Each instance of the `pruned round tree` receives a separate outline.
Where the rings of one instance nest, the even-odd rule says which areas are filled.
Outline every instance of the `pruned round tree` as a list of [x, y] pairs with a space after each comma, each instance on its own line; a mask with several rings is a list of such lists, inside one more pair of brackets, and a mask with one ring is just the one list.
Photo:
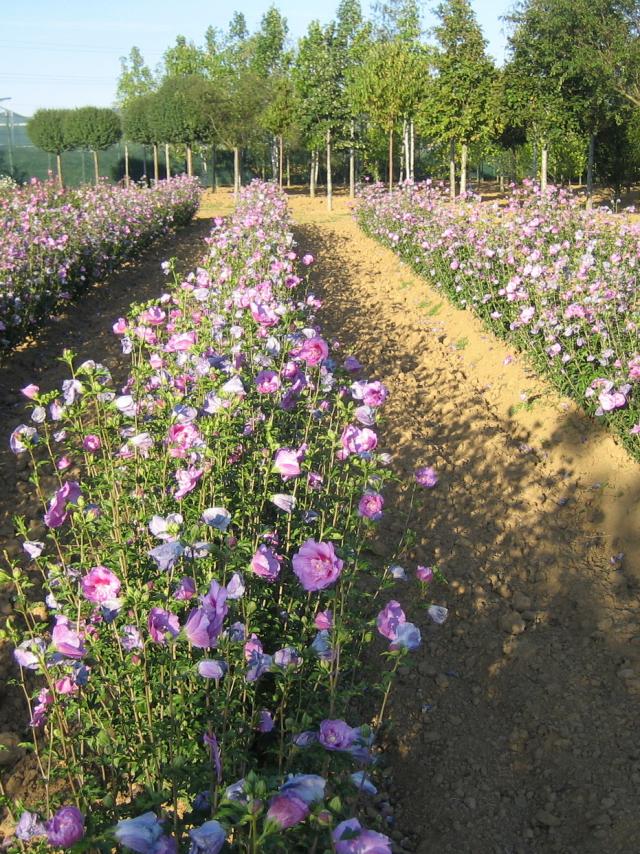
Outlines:
[[65, 120], [69, 111], [58, 109], [38, 109], [28, 123], [27, 128], [28, 136], [35, 146], [48, 153], [56, 155], [57, 175], [60, 186], [63, 186], [63, 179], [61, 157], [62, 152], [72, 148], [65, 132]]
[[184, 145], [186, 149], [187, 173], [191, 176], [193, 171], [192, 160], [192, 150], [195, 143], [210, 140], [213, 134], [212, 125], [212, 118], [215, 112], [216, 95], [213, 86], [207, 81], [195, 75], [189, 75], [181, 77], [167, 78], [154, 97], [149, 110], [149, 123], [153, 134], [161, 142]]
[[[123, 107], [121, 113], [121, 123], [125, 140], [145, 146], [152, 146], [153, 150], [154, 172], [154, 179], [157, 183], [159, 177], [158, 158], [158, 139], [153, 130], [151, 120], [151, 114], [156, 96], [153, 92], [130, 99]], [[146, 153], [145, 155], [145, 172], [146, 170]]]
[[122, 130], [120, 116], [113, 110], [108, 108], [88, 107], [83, 107], [67, 112], [64, 123], [64, 131], [65, 137], [71, 148], [82, 148], [90, 150], [93, 154], [96, 184], [99, 180], [99, 169], [98, 152], [106, 149], [117, 142], [122, 136]]

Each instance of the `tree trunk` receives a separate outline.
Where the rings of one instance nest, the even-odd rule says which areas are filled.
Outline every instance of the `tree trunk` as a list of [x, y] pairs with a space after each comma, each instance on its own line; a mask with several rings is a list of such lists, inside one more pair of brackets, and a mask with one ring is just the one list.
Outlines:
[[168, 180], [171, 176], [170, 153], [170, 145], [167, 143], [165, 143], [165, 169], [166, 177]]
[[455, 140], [452, 139], [450, 143], [449, 168], [450, 196], [451, 200], [455, 200], [456, 196], [456, 182], [455, 175], [456, 171], [455, 164]]
[[350, 132], [351, 144], [349, 158], [349, 195], [352, 200], [355, 196], [355, 150], [354, 146], [355, 128], [353, 120], [351, 123]]
[[61, 157], [61, 153], [57, 151], [56, 155], [57, 175], [58, 181], [60, 188], [64, 188]]
[[414, 181], [415, 175], [415, 128], [413, 119], [410, 120], [409, 143], [410, 147], [409, 166], [409, 177], [411, 181]]
[[316, 191], [316, 152], [314, 149], [311, 153], [310, 172], [310, 197], [315, 199]]
[[504, 192], [504, 176], [501, 174], [499, 177], [499, 189], [501, 193]]
[[96, 186], [99, 182], [99, 168], [98, 155], [97, 150], [94, 149], [92, 153], [93, 153], [94, 168], [95, 180]]
[[187, 173], [188, 177], [193, 177], [193, 165], [192, 148], [190, 144], [186, 144]]
[[404, 180], [409, 180], [409, 124], [406, 119], [403, 122], [403, 144]]
[[319, 150], [315, 150], [315, 185], [317, 189], [319, 178], [319, 173], [320, 155]]
[[124, 145], [125, 176], [125, 186], [129, 186], [130, 182], [129, 165], [129, 158], [128, 145], [126, 142]]
[[534, 181], [538, 181], [538, 149], [537, 142], [533, 142], [533, 175]]
[[327, 181], [326, 185], [327, 203], [327, 207], [330, 212], [332, 209], [332, 204], [333, 200], [332, 195], [332, 177], [331, 154], [331, 130], [328, 128], [326, 139], [326, 159]]
[[460, 194], [462, 195], [466, 193], [467, 181], [467, 170], [468, 148], [467, 144], [463, 143], [461, 146], [461, 154], [460, 177]]
[[217, 190], [216, 160], [217, 150], [215, 143], [212, 147], [211, 159], [212, 165], [212, 180], [211, 187], [214, 192]]
[[291, 189], [291, 184], [290, 161], [290, 157], [287, 153], [286, 162], [287, 185], [287, 189]]
[[587, 174], [587, 191], [588, 205], [591, 206], [591, 199], [593, 192], [593, 172], [595, 149], [595, 134], [591, 134], [589, 140]]
[[548, 155], [547, 143], [543, 141], [541, 148], [541, 168], [540, 185], [541, 193], [545, 195], [547, 188]]
[[[147, 149], [146, 145], [143, 145], [143, 168], [145, 184], [148, 185], [147, 164]], [[84, 160], [83, 165], [84, 167]]]
[[241, 184], [240, 167], [240, 152], [239, 147], [235, 146], [233, 150], [234, 156], [234, 195], [237, 197], [240, 191]]
[[159, 172], [158, 151], [158, 147], [157, 143], [153, 143], [153, 156], [154, 178], [154, 182], [157, 184], [159, 180]]
[[391, 128], [389, 132], [389, 163], [388, 172], [389, 188], [389, 192], [392, 193], [393, 189], [393, 128]]
[[283, 137], [281, 134], [279, 137], [279, 185], [280, 189], [283, 189], [284, 161], [284, 148]]

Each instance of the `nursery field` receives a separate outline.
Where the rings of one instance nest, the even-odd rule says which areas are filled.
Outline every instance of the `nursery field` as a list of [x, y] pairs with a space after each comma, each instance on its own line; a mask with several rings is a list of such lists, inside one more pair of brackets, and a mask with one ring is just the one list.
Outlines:
[[[432, 215], [416, 224], [406, 198], [365, 197], [365, 235], [343, 196], [328, 214], [323, 201], [292, 194], [286, 202], [273, 188], [254, 184], [236, 212], [229, 193], [205, 194], [198, 219], [68, 301], [56, 321], [45, 323], [0, 366], [0, 411], [6, 446], [1, 455], [0, 535], [16, 576], [3, 587], [0, 611], [9, 621], [0, 664], [10, 679], [0, 701], [3, 785], [11, 811], [2, 828], [10, 834], [23, 809], [19, 838], [30, 847], [111, 847], [116, 841], [134, 851], [191, 851], [480, 852], [630, 852], [637, 850], [640, 760], [635, 733], [640, 695], [640, 466], [632, 457], [637, 408], [633, 398], [637, 307], [631, 287], [633, 228], [619, 247], [585, 225], [581, 294], [563, 304], [586, 305], [585, 314], [559, 321], [546, 302], [557, 288], [509, 301], [493, 268], [475, 262], [474, 246], [500, 253], [505, 224], [483, 234], [472, 204], [454, 224]], [[538, 356], [523, 356], [522, 308], [530, 305], [543, 319]], [[459, 283], [469, 303], [490, 304], [498, 336], [460, 304]], [[574, 225], [556, 213], [560, 247]], [[598, 361], [581, 363], [581, 334]], [[494, 293], [484, 302], [485, 282], [474, 287], [486, 268]], [[579, 324], [596, 326], [597, 350]], [[19, 746], [36, 736], [37, 754]], [[167, 277], [159, 265], [175, 256]], [[531, 226], [533, 244], [545, 225]], [[13, 516], [25, 518], [16, 536]]]

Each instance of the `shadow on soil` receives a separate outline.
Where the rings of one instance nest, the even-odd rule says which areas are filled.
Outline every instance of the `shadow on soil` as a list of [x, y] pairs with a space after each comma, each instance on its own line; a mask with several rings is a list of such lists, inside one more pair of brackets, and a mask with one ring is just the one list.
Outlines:
[[[393, 699], [388, 747], [398, 838], [407, 838], [408, 849], [420, 852], [501, 852], [542, 852], [632, 854], [639, 850], [640, 745], [637, 738], [640, 686], [639, 578], [609, 559], [615, 549], [602, 543], [585, 521], [597, 521], [598, 507], [581, 506], [564, 483], [572, 477], [571, 465], [549, 477], [513, 422], [499, 419], [466, 374], [436, 350], [412, 351], [405, 333], [412, 322], [390, 281], [387, 295], [363, 290], [365, 260], [354, 259], [348, 241], [335, 231], [304, 223], [296, 233], [301, 251], [312, 251], [319, 260], [313, 272], [315, 293], [327, 299], [319, 317], [327, 336], [338, 338], [366, 366], [365, 373], [392, 386], [380, 444], [393, 453], [395, 473], [408, 481], [417, 465], [435, 464], [441, 476], [438, 488], [426, 492], [412, 523], [418, 542], [400, 561], [408, 568], [439, 563], [450, 585], [433, 587], [432, 601], [449, 606], [451, 616], [445, 626], [433, 626], [419, 606], [414, 583], [396, 588], [410, 618], [421, 625], [424, 643], [400, 680]], [[388, 509], [378, 540], [381, 558], [392, 558], [385, 544], [397, 540], [403, 529], [402, 515], [390, 509], [407, 507], [407, 494], [400, 488], [386, 499]], [[620, 517], [619, 540], [638, 543], [638, 532]], [[576, 460], [584, 450], [578, 442], [567, 453]], [[640, 500], [640, 481], [633, 492]]]

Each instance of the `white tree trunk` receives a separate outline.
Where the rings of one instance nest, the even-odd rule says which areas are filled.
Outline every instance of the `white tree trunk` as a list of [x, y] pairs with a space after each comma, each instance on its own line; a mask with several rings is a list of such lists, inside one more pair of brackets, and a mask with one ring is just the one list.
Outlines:
[[588, 204], [590, 205], [593, 192], [593, 171], [595, 151], [595, 135], [591, 133], [589, 140], [587, 172], [587, 190]]
[[413, 118], [410, 121], [410, 129], [409, 142], [410, 146], [409, 169], [409, 177], [412, 182], [415, 177], [415, 128]]
[[455, 152], [455, 140], [451, 140], [450, 144], [449, 167], [450, 196], [451, 200], [455, 200], [456, 196], [456, 183]]
[[541, 193], [545, 195], [547, 188], [548, 155], [548, 150], [546, 142], [543, 142], [541, 148], [541, 170], [540, 183]]
[[240, 164], [240, 150], [237, 146], [233, 148], [234, 156], [234, 195], [237, 197], [239, 194], [241, 185]]
[[165, 145], [165, 153], [166, 173], [166, 177], [169, 178], [171, 177], [170, 153], [170, 146], [167, 142]]
[[310, 197], [315, 199], [316, 191], [316, 152], [314, 149], [311, 153], [310, 170]]
[[409, 180], [409, 158], [410, 160], [409, 151], [409, 124], [406, 118], [403, 122], [403, 141], [402, 164], [400, 180]]
[[124, 145], [125, 175], [125, 186], [129, 186], [130, 181], [129, 170], [129, 158], [128, 145], [126, 142]]
[[461, 147], [460, 183], [460, 195], [466, 193], [467, 183], [467, 170], [468, 148], [467, 144], [463, 143]]
[[351, 143], [349, 159], [349, 195], [352, 200], [355, 196], [355, 151], [353, 142], [355, 135], [355, 130], [354, 123], [352, 120], [350, 129], [351, 139]]
[[331, 131], [327, 129], [326, 144], [326, 159], [327, 181], [327, 207], [330, 212], [332, 209], [332, 176], [331, 153]]

